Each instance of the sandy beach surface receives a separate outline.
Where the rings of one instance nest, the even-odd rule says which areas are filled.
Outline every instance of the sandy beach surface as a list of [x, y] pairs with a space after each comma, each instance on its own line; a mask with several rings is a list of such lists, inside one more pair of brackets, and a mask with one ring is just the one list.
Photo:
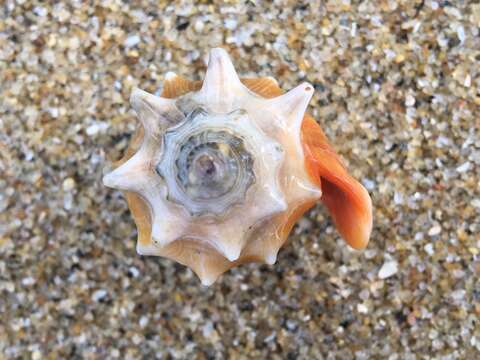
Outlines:
[[[480, 358], [480, 6], [476, 1], [411, 0], [265, 1], [82, 1], [48, 2], [6, 0], [0, 7], [0, 359], [476, 359]], [[241, 76], [273, 76], [286, 91], [306, 80], [316, 88], [309, 112], [316, 118], [354, 176], [368, 189], [374, 205], [374, 230], [366, 251], [352, 251], [340, 237], [321, 203], [300, 219], [274, 265], [250, 264], [228, 271], [212, 287], [204, 287], [190, 270], [167, 259], [138, 256], [135, 251], [136, 229], [122, 193], [103, 187], [101, 177], [124, 152], [138, 123], [128, 101], [133, 86], [158, 94], [168, 70], [198, 81], [204, 76], [206, 51], [218, 45], [228, 50]]]

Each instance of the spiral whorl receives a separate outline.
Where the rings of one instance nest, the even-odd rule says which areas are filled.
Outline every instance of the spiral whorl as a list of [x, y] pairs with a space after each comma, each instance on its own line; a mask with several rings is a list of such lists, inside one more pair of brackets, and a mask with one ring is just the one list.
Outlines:
[[195, 216], [209, 214], [220, 215], [226, 212], [230, 207], [243, 201], [249, 188], [255, 181], [255, 176], [253, 167], [254, 159], [252, 154], [247, 150], [245, 142], [242, 136], [235, 127], [234, 123], [238, 117], [244, 115], [240, 110], [229, 114], [219, 115], [210, 114], [204, 110], [199, 108], [190, 113], [182, 123], [166, 132], [164, 136], [164, 149], [161, 160], [156, 167], [157, 171], [167, 184], [168, 192], [168, 199], [184, 206], [189, 213]]

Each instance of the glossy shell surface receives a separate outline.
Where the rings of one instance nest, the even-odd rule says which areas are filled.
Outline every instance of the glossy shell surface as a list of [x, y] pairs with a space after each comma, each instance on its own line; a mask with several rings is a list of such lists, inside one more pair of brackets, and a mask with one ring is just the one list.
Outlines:
[[117, 164], [117, 168], [103, 178], [105, 185], [124, 191], [138, 229], [137, 251], [141, 254], [167, 257], [190, 267], [205, 285], [212, 284], [223, 272], [239, 264], [255, 261], [273, 264], [280, 249], [297, 219], [320, 199], [327, 206], [340, 233], [353, 248], [360, 249], [366, 247], [372, 227], [371, 201], [365, 189], [349, 175], [318, 125], [306, 112], [309, 100], [313, 94], [313, 87], [305, 82], [285, 94], [272, 78], [239, 78], [226, 52], [222, 49], [213, 49], [210, 53], [207, 71], [203, 82], [190, 81], [172, 73], [166, 75], [160, 98], [135, 88], [130, 99], [141, 123], [125, 155]]

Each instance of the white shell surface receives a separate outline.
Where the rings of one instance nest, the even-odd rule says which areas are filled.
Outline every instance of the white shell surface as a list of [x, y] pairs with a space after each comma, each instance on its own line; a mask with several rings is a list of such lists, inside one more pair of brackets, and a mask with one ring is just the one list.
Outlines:
[[[262, 237], [267, 232], [274, 236], [282, 224], [278, 224], [278, 217], [309, 201], [321, 198], [321, 189], [310, 180], [305, 168], [303, 150], [300, 138], [302, 119], [313, 93], [313, 87], [305, 83], [277, 98], [265, 99], [253, 93], [242, 84], [227, 53], [222, 49], [213, 49], [210, 53], [207, 71], [201, 90], [176, 99], [164, 99], [137, 89], [132, 93], [131, 102], [144, 128], [145, 134], [142, 145], [136, 154], [122, 165], [105, 176], [103, 180], [106, 186], [134, 192], [140, 195], [149, 206], [152, 223], [152, 244], [138, 244], [137, 249], [140, 254], [161, 255], [163, 248], [174, 241], [187, 239], [202, 243], [216, 251], [230, 261], [238, 260], [248, 243], [256, 243], [261, 248]], [[176, 180], [172, 178], [164, 179], [155, 171], [165, 151], [164, 134], [184, 122], [188, 115], [182, 111], [182, 100], [206, 109], [210, 115], [204, 118], [199, 124], [207, 129], [223, 128], [245, 141], [245, 147], [254, 159], [255, 182], [247, 189], [244, 200], [230, 206], [221, 214], [216, 213], [193, 216], [181, 202], [169, 200], [168, 194], [172, 192]], [[267, 263], [274, 263], [281, 243], [269, 242], [260, 254]], [[210, 284], [217, 278], [207, 270], [199, 274], [204, 284]], [[237, 111], [246, 113], [235, 121], [225, 115]]]

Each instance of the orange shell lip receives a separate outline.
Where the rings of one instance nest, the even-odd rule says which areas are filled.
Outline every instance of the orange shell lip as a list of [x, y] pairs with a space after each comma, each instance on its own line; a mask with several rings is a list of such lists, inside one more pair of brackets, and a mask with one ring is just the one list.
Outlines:
[[367, 191], [359, 182], [349, 175], [340, 158], [334, 151], [320, 127], [310, 116], [306, 115], [302, 127], [303, 142], [307, 168], [311, 177], [320, 185], [323, 193], [322, 201], [327, 207], [339, 232], [349, 245], [355, 249], [363, 249], [367, 246], [371, 234], [373, 221], [371, 200]]

